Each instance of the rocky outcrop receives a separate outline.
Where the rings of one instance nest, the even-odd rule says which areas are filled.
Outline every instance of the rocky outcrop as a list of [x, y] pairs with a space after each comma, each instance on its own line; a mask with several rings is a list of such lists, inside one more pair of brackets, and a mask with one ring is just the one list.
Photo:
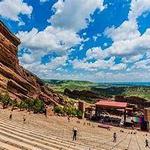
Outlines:
[[42, 100], [47, 104], [55, 104], [55, 105], [59, 104], [63, 104], [63, 98], [59, 95], [55, 93], [50, 89], [44, 85], [44, 84], [37, 76], [26, 70], [22, 67], [19, 65], [19, 61], [17, 57], [18, 47], [20, 43], [20, 41], [15, 35], [11, 33], [7, 27], [0, 21], [0, 92], [8, 92], [11, 98], [21, 100], [27, 98], [34, 98], [34, 99], [38, 98]]
[[102, 97], [98, 96], [98, 94], [91, 91], [85, 90], [80, 90], [82, 91], [76, 90], [72, 90], [72, 91], [66, 88], [64, 91], [64, 95], [65, 95], [71, 98], [76, 99], [81, 99], [86, 101], [86, 100], [94, 102], [95, 99], [101, 98]]
[[150, 107], [150, 101], [143, 98], [142, 98], [135, 96], [127, 96], [129, 97], [123, 96], [115, 96], [115, 101], [124, 102], [126, 102], [130, 104], [134, 104], [138, 106], [138, 108], [145, 109], [143, 108]]

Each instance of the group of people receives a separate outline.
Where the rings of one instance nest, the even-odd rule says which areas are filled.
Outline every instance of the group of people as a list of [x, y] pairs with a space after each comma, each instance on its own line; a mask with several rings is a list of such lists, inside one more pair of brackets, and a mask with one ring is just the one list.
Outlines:
[[[73, 141], [76, 141], [77, 139], [77, 131], [78, 131], [76, 127], [74, 127], [73, 130]], [[117, 135], [115, 131], [113, 134], [113, 142], [116, 142], [117, 140]]]
[[[23, 115], [23, 123], [27, 122], [26, 121], [26, 117], [27, 116]], [[12, 113], [10, 113], [9, 118], [9, 120], [12, 120]]]
[[[73, 138], [72, 136], [74, 142], [75, 141], [77, 140], [77, 131], [78, 133], [77, 127], [74, 127], [73, 130]], [[117, 142], [117, 133], [115, 131], [113, 134], [113, 142]], [[145, 140], [145, 147], [148, 147], [149, 149], [149, 142], [147, 138]], [[70, 122], [70, 117], [68, 117], [68, 122]], [[123, 132], [121, 129], [120, 132]], [[135, 132], [134, 134], [136, 134]], [[132, 135], [132, 132], [131, 133]], [[147, 134], [146, 135], [147, 137]]]
[[[145, 147], [148, 147], [149, 149], [149, 142], [147, 138], [146, 137], [145, 142]], [[147, 133], [146, 136], [147, 137]]]
[[[115, 131], [113, 134], [113, 142], [116, 142], [117, 140], [117, 135]], [[146, 148], [150, 148], [149, 146], [149, 142], [147, 138], [145, 140], [145, 146]], [[132, 135], [132, 132], [131, 133]], [[146, 135], [147, 137], [147, 134]]]
[[[77, 134], [78, 130], [77, 127], [74, 127], [72, 131], [73, 131], [73, 133], [72, 140], [75, 141], [77, 140]], [[117, 134], [115, 131], [113, 134], [113, 142], [117, 142]], [[149, 149], [149, 142], [147, 138], [145, 140], [145, 147], [148, 147]], [[27, 116], [23, 115], [23, 123], [27, 122], [26, 121], [26, 117]], [[9, 118], [9, 120], [12, 120], [12, 115], [13, 117], [12, 113], [10, 113]], [[70, 122], [70, 117], [68, 117], [68, 122]], [[147, 134], [146, 135], [147, 137]]]

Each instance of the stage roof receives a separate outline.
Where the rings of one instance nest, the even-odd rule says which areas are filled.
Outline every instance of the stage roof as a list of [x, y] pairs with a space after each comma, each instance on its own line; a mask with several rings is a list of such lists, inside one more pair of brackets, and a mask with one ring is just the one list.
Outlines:
[[127, 103], [125, 102], [118, 102], [106, 100], [101, 100], [95, 104], [97, 105], [95, 106], [99, 107], [103, 107], [116, 108], [126, 108], [127, 107]]

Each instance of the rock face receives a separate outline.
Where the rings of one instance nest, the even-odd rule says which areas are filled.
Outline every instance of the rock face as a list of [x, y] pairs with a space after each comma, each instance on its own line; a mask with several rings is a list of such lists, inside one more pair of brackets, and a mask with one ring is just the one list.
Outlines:
[[8, 92], [11, 98], [16, 99], [35, 98], [33, 99], [38, 98], [44, 101], [47, 105], [53, 104], [57, 105], [58, 104], [63, 104], [63, 98], [59, 95], [55, 93], [50, 89], [44, 85], [44, 84], [37, 76], [26, 70], [22, 67], [19, 65], [19, 61], [17, 57], [18, 45], [20, 44], [20, 40], [14, 35], [10, 32], [8, 28], [0, 21], [0, 92]]

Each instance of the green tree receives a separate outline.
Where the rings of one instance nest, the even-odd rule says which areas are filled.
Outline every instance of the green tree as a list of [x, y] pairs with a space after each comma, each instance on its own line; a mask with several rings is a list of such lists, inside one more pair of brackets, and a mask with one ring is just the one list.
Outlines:
[[77, 110], [77, 116], [80, 118], [82, 118], [83, 114], [83, 112], [79, 110]]
[[1, 100], [3, 108], [4, 109], [11, 105], [12, 103], [12, 102], [11, 98], [10, 98], [8, 93], [7, 93], [1, 97]]
[[34, 102], [34, 106], [33, 107], [34, 113], [43, 113], [45, 110], [44, 102], [38, 99], [35, 99]]
[[32, 111], [34, 108], [34, 100], [32, 99], [26, 99], [25, 102], [26, 102], [28, 111]]
[[55, 106], [54, 108], [54, 112], [58, 114], [63, 114], [64, 112], [64, 110], [62, 106]]
[[17, 99], [15, 99], [14, 101], [13, 99], [11, 106], [12, 104], [12, 110], [13, 110], [19, 106], [18, 101], [17, 103]]
[[19, 107], [21, 111], [25, 109], [28, 109], [28, 106], [26, 102], [25, 101], [21, 101], [19, 105]]

